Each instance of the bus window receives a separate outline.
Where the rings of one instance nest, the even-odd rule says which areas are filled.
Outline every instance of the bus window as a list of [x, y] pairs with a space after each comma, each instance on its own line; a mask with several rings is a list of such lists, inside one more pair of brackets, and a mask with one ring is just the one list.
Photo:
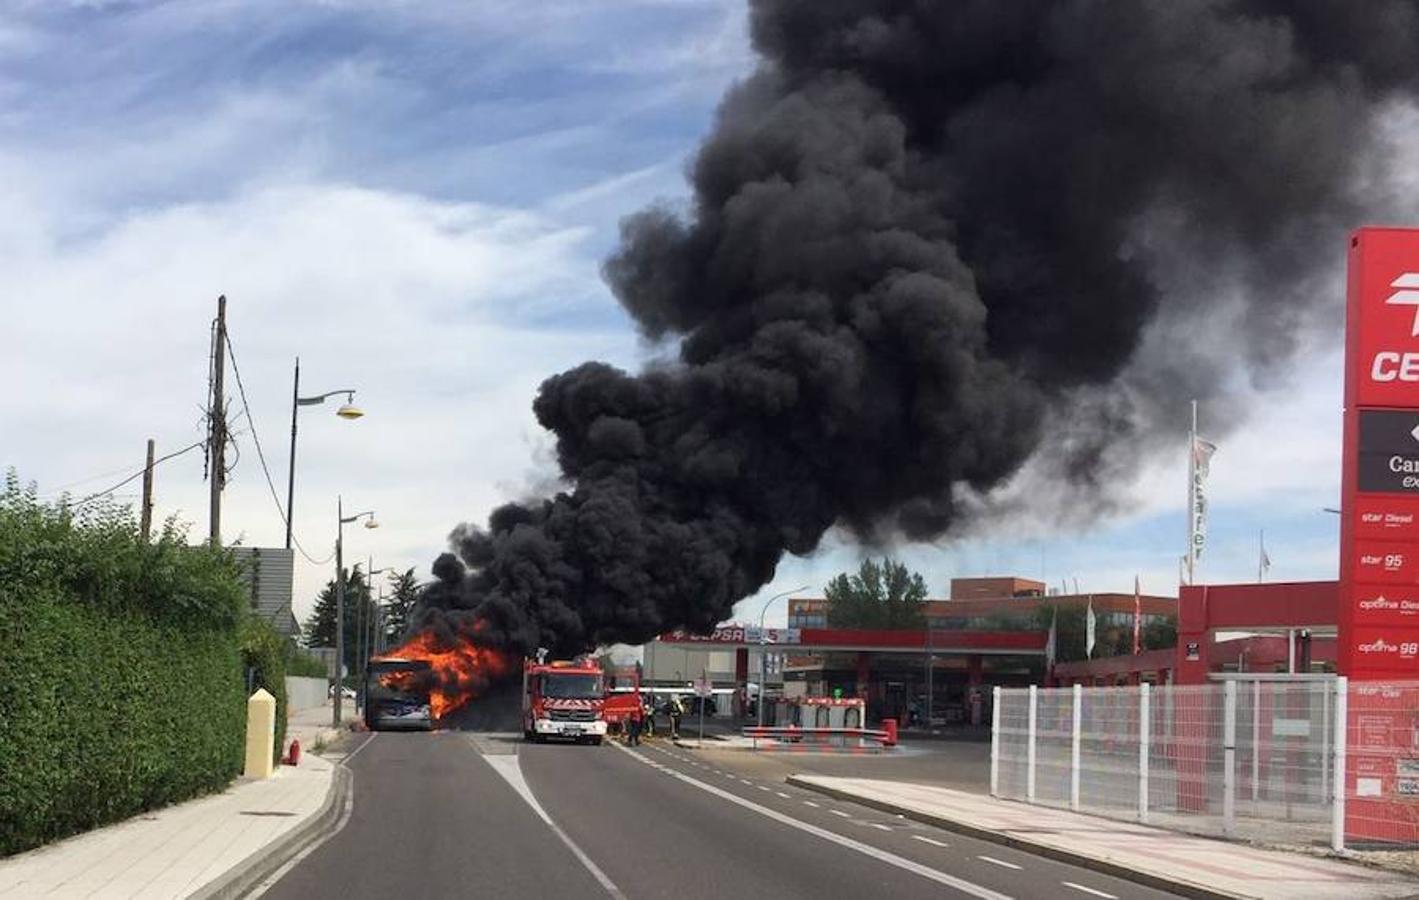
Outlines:
[[426, 660], [383, 659], [369, 662], [365, 684], [365, 723], [371, 729], [410, 728], [430, 730], [433, 724], [430, 708], [429, 684], [431, 676], [431, 664]]

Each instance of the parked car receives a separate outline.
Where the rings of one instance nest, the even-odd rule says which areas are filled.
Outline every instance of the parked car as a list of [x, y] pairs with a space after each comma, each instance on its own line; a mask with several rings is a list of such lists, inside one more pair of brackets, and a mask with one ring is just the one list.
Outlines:
[[[346, 699], [355, 699], [357, 695], [355, 690], [347, 685], [342, 688], [342, 697]], [[334, 699], [335, 684], [330, 684], [327, 695], [329, 699]]]

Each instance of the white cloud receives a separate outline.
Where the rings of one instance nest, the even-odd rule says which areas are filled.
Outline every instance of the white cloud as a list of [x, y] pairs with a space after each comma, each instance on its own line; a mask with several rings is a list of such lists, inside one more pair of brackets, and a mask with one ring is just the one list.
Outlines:
[[[529, 480], [530, 448], [542, 439], [529, 403], [541, 378], [592, 357], [633, 364], [634, 340], [623, 328], [547, 325], [581, 305], [596, 279], [596, 260], [581, 251], [585, 232], [521, 212], [330, 185], [294, 185], [245, 194], [226, 202], [193, 204], [133, 215], [91, 240], [69, 245], [43, 237], [0, 251], [0, 267], [10, 274], [0, 298], [11, 349], [0, 361], [0, 379], [24, 389], [0, 394], [0, 432], [6, 435], [6, 459], [43, 489], [141, 460], [143, 439], [157, 437], [160, 455], [199, 438], [207, 368], [208, 329], [217, 292], [229, 296], [229, 328], [269, 463], [284, 501], [292, 359], [301, 355], [303, 394], [354, 386], [368, 415], [357, 423], [338, 422], [324, 406], [302, 412], [295, 528], [313, 554], [332, 544], [335, 494], [343, 491], [351, 506], [376, 508], [385, 527], [351, 535], [351, 556], [374, 552], [377, 565], [427, 566], [456, 522], [477, 519]], [[248, 434], [240, 436], [241, 456], [226, 496], [225, 536], [269, 546], [284, 539]], [[199, 453], [164, 465], [157, 479], [160, 516], [174, 511], [205, 529], [206, 508]], [[298, 569], [298, 600], [306, 600], [329, 573], [303, 564]]]

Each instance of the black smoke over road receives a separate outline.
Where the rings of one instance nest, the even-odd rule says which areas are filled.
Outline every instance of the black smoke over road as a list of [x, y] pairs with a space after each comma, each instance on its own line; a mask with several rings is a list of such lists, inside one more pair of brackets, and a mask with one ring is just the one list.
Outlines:
[[497, 509], [486, 527], [459, 526], [417, 624], [447, 632], [482, 618], [502, 645], [569, 652], [612, 641], [640, 641], [673, 626], [707, 630], [771, 578], [783, 553], [809, 553], [835, 524], [864, 539], [937, 537], [961, 528], [1027, 461], [1072, 490], [1074, 509], [1107, 510], [1109, 484], [1184, 421], [1189, 397], [1232, 411], [1231, 388], [1286, 370], [1308, 330], [1337, 324], [1334, 270], [1348, 229], [1385, 208], [1381, 122], [1416, 91], [1419, 4], [1411, 0], [1011, 0], [754, 0], [749, 14], [760, 66], [727, 95], [690, 171], [694, 197], [688, 209], [652, 208], [629, 217], [604, 277], [646, 337], [665, 346], [667, 358], [637, 375], [592, 362], [546, 380], [533, 407], [556, 441], [566, 492]]

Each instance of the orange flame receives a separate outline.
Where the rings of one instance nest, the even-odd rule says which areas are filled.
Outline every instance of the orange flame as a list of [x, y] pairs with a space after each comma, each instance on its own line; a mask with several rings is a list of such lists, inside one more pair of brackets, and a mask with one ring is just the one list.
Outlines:
[[[382, 660], [391, 658], [429, 661], [434, 676], [429, 690], [431, 711], [435, 719], [441, 719], [474, 698], [491, 681], [503, 677], [512, 667], [513, 655], [475, 644], [467, 635], [458, 635], [459, 643], [450, 649], [442, 647], [433, 632], [422, 632], [378, 659]], [[391, 673], [380, 677], [381, 681], [391, 687], [406, 687], [415, 673]], [[481, 623], [473, 631], [482, 630]]]

